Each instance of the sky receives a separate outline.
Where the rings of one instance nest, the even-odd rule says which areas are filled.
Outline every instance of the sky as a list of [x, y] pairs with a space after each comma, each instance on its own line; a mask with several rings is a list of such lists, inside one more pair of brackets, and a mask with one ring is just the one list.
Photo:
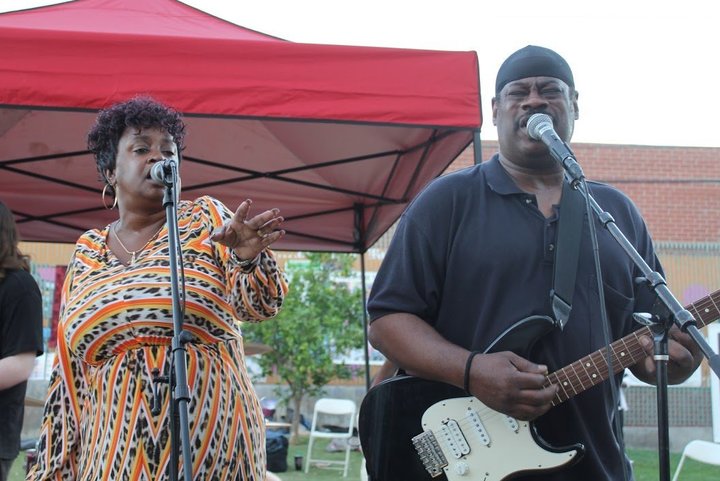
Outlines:
[[[475, 51], [478, 56], [483, 116], [482, 139], [497, 139], [491, 120], [490, 104], [497, 70], [504, 59], [514, 51], [531, 43], [554, 49], [566, 59], [572, 68], [579, 97], [580, 118], [576, 124], [573, 142], [677, 146], [720, 147], [719, 123], [714, 120], [720, 111], [720, 94], [713, 86], [720, 78], [720, 16], [713, 0], [606, 0], [602, 1], [564, 0], [494, 0], [367, 0], [361, 1], [333, 0], [182, 0], [187, 4], [240, 25], [294, 42], [440, 50]], [[0, 11], [52, 3], [48, 0], [0, 0]]]

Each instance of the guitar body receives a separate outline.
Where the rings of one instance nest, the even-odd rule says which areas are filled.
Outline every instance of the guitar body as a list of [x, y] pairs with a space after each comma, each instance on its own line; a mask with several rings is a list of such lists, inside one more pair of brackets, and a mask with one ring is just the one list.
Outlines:
[[[446, 437], [438, 436], [439, 444], [446, 454], [447, 465], [442, 468], [448, 481], [472, 480], [493, 481], [500, 481], [526, 473], [555, 470], [579, 459], [583, 449], [580, 445], [558, 449], [549, 446], [539, 437], [530, 422], [517, 420], [492, 410], [474, 397], [464, 397], [444, 400], [431, 406], [422, 417], [422, 428], [439, 434], [447, 430]], [[460, 432], [458, 444], [452, 437], [452, 430], [447, 428], [448, 421], [455, 421]]]
[[413, 437], [423, 432], [421, 420], [426, 410], [437, 402], [441, 402], [449, 398], [460, 398], [467, 395], [463, 390], [447, 384], [434, 382], [410, 376], [398, 376], [382, 382], [368, 391], [362, 402], [359, 417], [359, 435], [370, 481], [416, 481], [432, 479], [426, 470], [412, 442]]
[[[460, 388], [446, 384], [409, 376], [396, 376], [377, 385], [366, 394], [361, 406], [359, 418], [359, 433], [370, 481], [416, 481], [436, 479], [451, 481], [500, 481], [524, 473], [554, 470], [578, 460], [583, 452], [582, 444], [559, 449], [548, 446], [537, 434], [531, 423], [514, 419], [492, 410]], [[555, 327], [550, 317], [532, 316], [518, 322], [498, 337], [485, 352], [512, 351], [525, 357], [537, 340]]]

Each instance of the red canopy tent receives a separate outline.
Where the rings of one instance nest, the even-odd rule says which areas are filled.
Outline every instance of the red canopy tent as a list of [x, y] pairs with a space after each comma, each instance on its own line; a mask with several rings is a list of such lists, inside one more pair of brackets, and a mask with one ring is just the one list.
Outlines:
[[0, 198], [15, 212], [22, 239], [32, 241], [73, 242], [86, 228], [108, 224], [116, 215], [103, 209], [100, 199], [101, 188], [92, 158], [86, 151], [85, 136], [99, 108], [144, 92], [184, 112], [189, 128], [181, 171], [184, 198], [210, 193], [234, 209], [244, 197], [253, 198], [255, 211], [275, 206], [282, 210], [288, 235], [273, 247], [285, 250], [317, 250], [364, 253], [393, 223], [414, 195], [431, 179], [440, 174], [479, 134], [481, 118], [477, 57], [475, 52], [454, 52], [291, 43], [237, 26], [173, 0], [81, 0], [0, 15]]
[[[450, 52], [289, 43], [227, 22], [173, 0], [77, 0], [43, 8], [0, 14], [0, 199], [14, 211], [23, 241], [74, 242], [84, 230], [109, 224], [117, 214], [104, 209], [94, 161], [86, 150], [85, 137], [98, 109], [139, 94], [149, 94], [185, 113], [188, 132], [181, 170], [184, 198], [212, 194], [233, 209], [245, 198], [253, 199], [255, 213], [274, 206], [282, 209], [287, 235], [273, 248], [364, 253], [394, 223], [408, 203], [428, 181], [440, 174], [473, 140], [479, 141], [481, 114], [477, 57], [475, 52]], [[366, 383], [369, 387], [368, 350], [365, 342]], [[361, 254], [362, 286], [365, 291], [364, 258]]]

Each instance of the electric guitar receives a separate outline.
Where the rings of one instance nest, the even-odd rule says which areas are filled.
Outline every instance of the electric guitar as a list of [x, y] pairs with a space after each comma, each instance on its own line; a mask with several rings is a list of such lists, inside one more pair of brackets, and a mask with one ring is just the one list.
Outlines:
[[[419, 481], [437, 478], [449, 481], [500, 481], [520, 475], [561, 469], [579, 461], [585, 449], [580, 443], [557, 448], [549, 445], [538, 435], [532, 422], [518, 420], [490, 409], [481, 402], [455, 386], [408, 376], [397, 376], [384, 381], [368, 391], [361, 405], [359, 416], [359, 435], [370, 481]], [[603, 348], [547, 376], [547, 383], [560, 386], [552, 405], [557, 405], [609, 378], [608, 349]], [[553, 321], [546, 316], [532, 316], [517, 322], [497, 338], [484, 353], [511, 351], [522, 355], [529, 352], [537, 339], [555, 328]], [[610, 344], [613, 372], [617, 374], [646, 356], [638, 339], [644, 335], [653, 336], [649, 327], [644, 327]], [[720, 318], [720, 289], [685, 308], [693, 314], [699, 328]]]

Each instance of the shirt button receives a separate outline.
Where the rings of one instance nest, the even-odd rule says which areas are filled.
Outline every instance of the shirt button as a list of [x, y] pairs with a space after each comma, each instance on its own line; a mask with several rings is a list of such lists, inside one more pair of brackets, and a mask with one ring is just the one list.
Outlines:
[[528, 204], [532, 203], [532, 199], [528, 197], [525, 200], [526, 204]]
[[548, 247], [549, 251], [553, 251], [555, 247], [554, 244], [550, 243]]

